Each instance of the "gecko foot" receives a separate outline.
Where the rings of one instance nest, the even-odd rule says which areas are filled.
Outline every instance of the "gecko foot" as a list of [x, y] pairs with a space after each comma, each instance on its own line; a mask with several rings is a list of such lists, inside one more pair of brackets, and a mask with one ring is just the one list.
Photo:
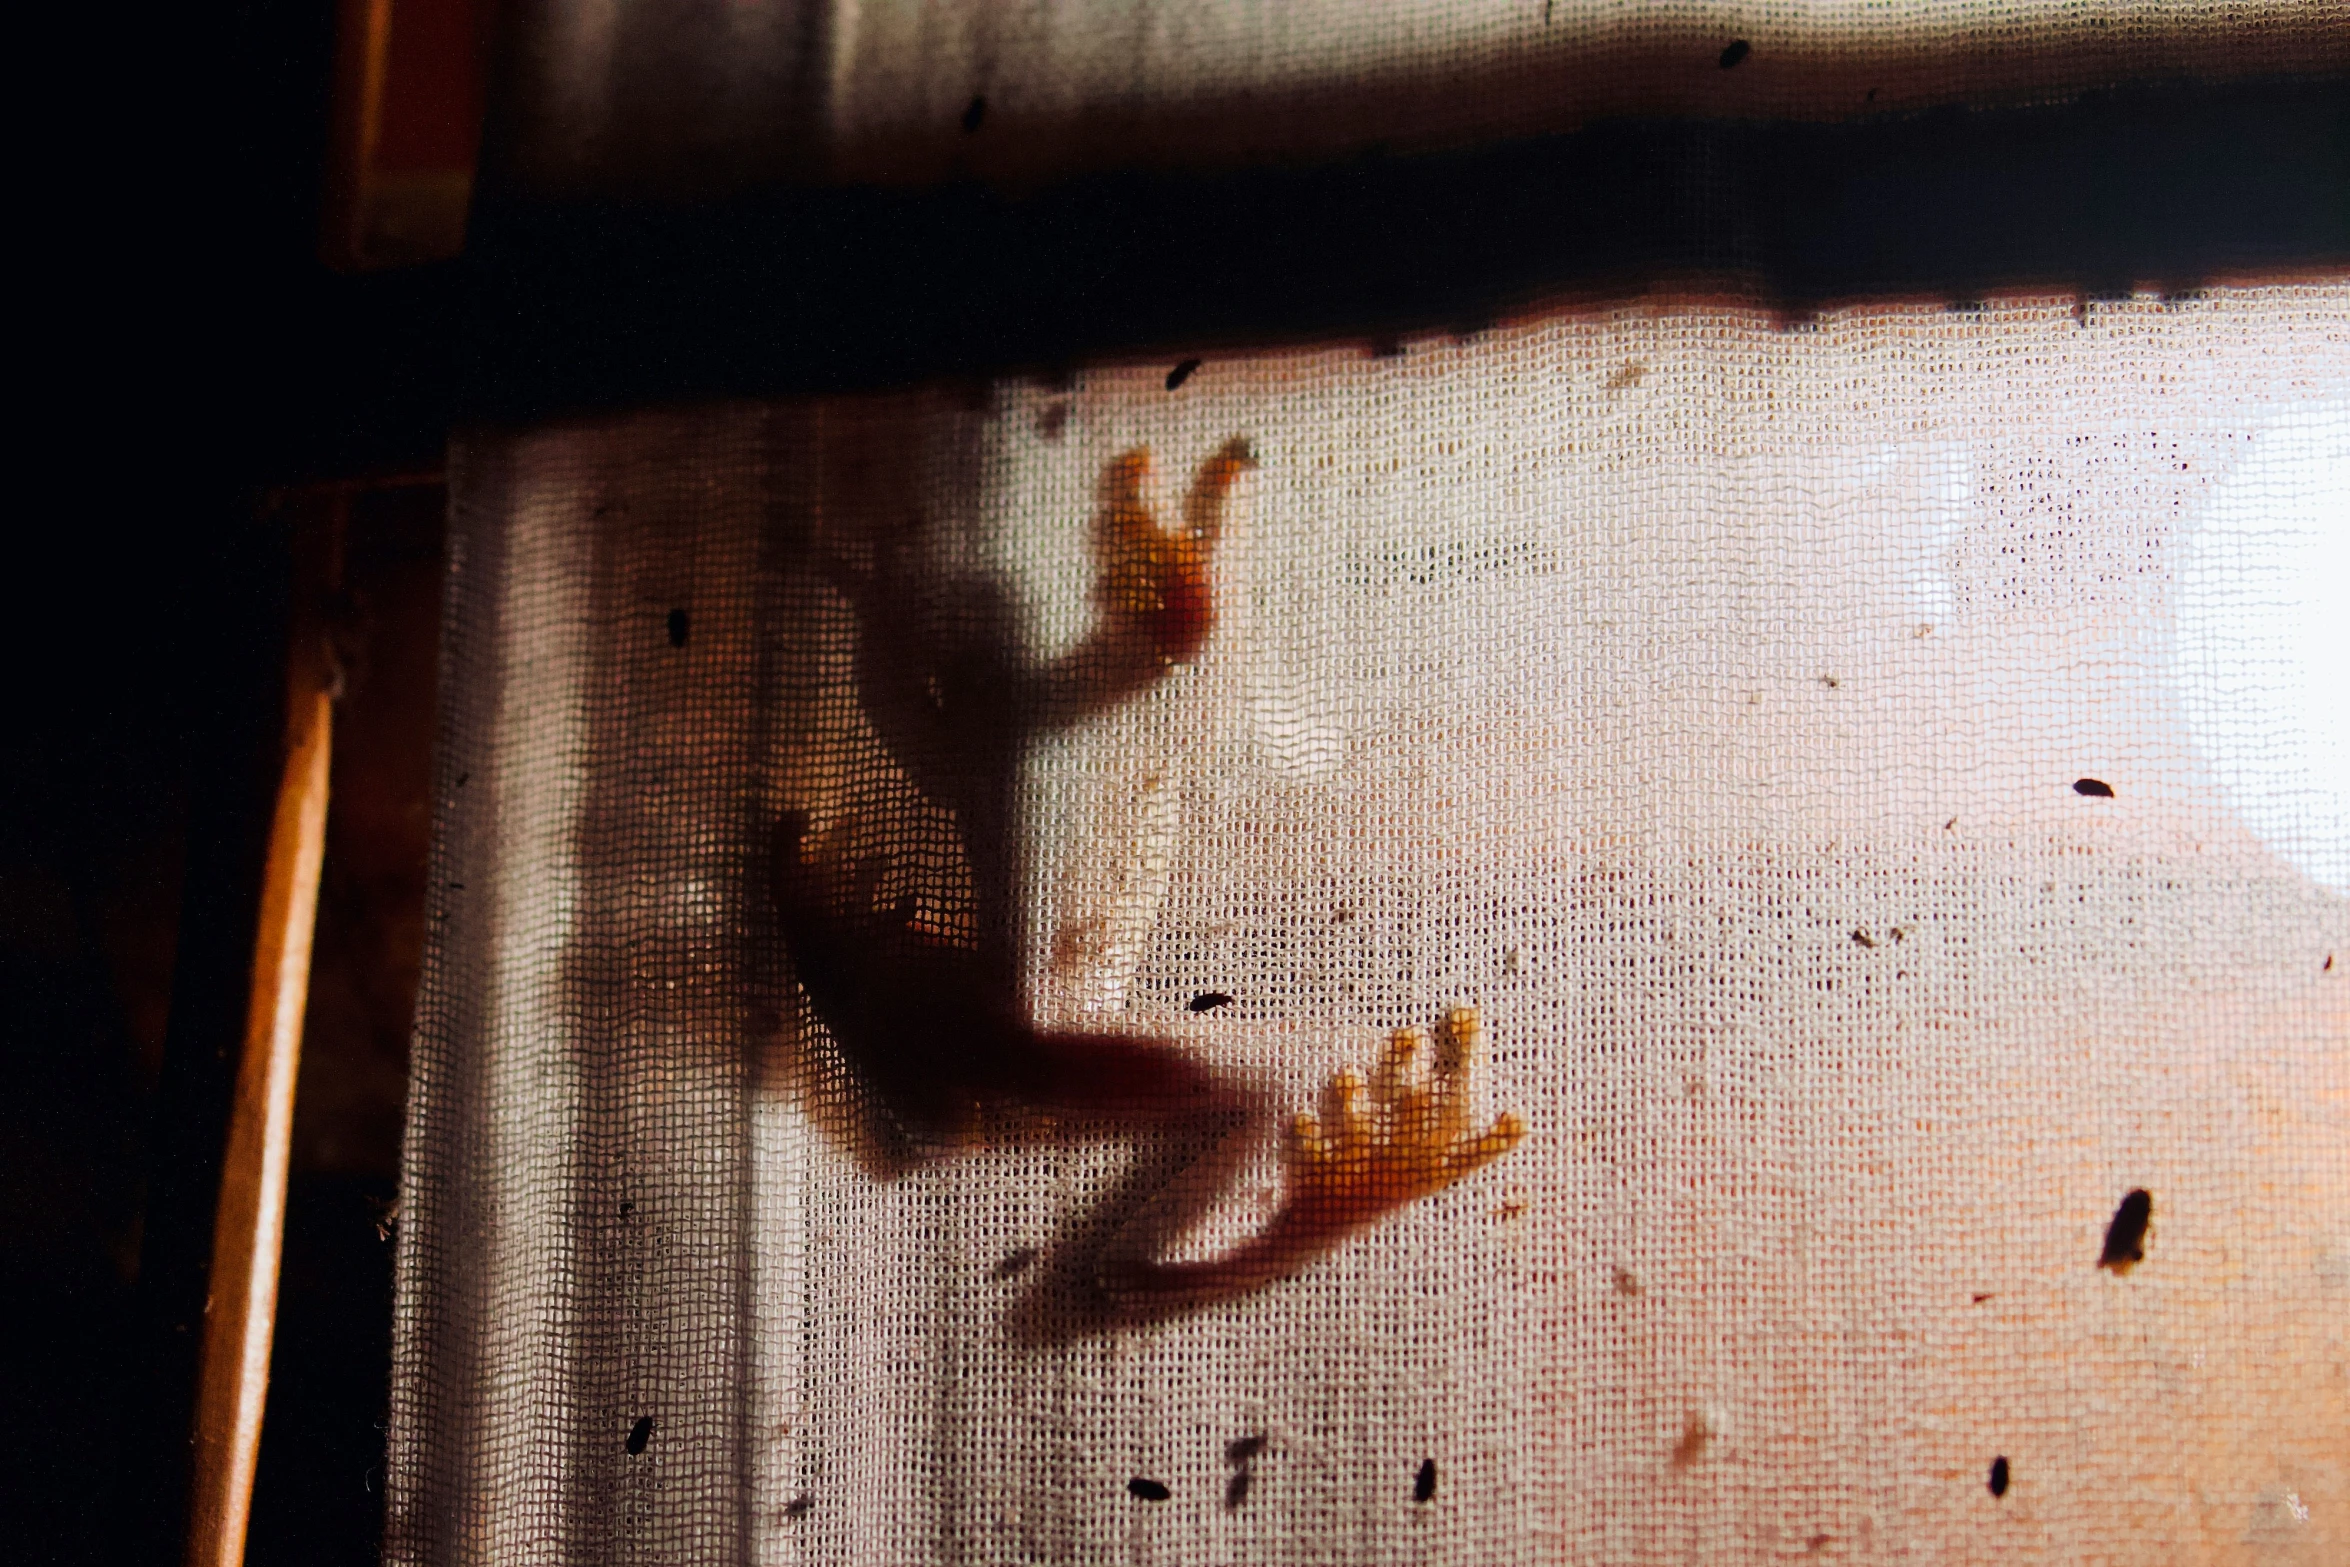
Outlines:
[[1184, 1263], [1124, 1262], [1105, 1268], [1101, 1282], [1112, 1297], [1138, 1303], [1230, 1295], [1253, 1289], [1289, 1274], [1376, 1218], [1451, 1186], [1512, 1150], [1527, 1134], [1523, 1118], [1506, 1112], [1481, 1131], [1466, 1123], [1484, 1031], [1476, 1008], [1452, 1009], [1433, 1044], [1421, 1029], [1397, 1029], [1369, 1083], [1349, 1067], [1329, 1083], [1320, 1115], [1298, 1114], [1289, 1126], [1285, 1144], [1286, 1189], [1281, 1205], [1263, 1230], [1223, 1256]]
[[1102, 477], [1095, 546], [1102, 568], [1098, 595], [1113, 635], [1138, 633], [1148, 649], [1139, 658], [1152, 679], [1167, 666], [1186, 663], [1196, 656], [1215, 622], [1209, 564], [1223, 529], [1227, 497], [1240, 476], [1257, 464], [1247, 439], [1236, 437], [1202, 461], [1194, 477], [1180, 528], [1161, 527], [1143, 497], [1143, 483], [1152, 465], [1149, 448], [1133, 448], [1110, 462]]

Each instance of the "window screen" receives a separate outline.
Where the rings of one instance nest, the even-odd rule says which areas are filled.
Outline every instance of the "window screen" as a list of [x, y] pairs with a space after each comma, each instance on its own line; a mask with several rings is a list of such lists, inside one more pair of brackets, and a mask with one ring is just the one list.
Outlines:
[[479, 422], [457, 442], [431, 921], [404, 1179], [387, 1555], [415, 1562], [2331, 1561], [2350, 1518], [2350, 735], [2341, 716], [2350, 538], [2350, 302], [2326, 83], [2340, 12], [1902, 6], [1731, 11], [1448, 5], [533, 11], [518, 19], [504, 173], [488, 200]]

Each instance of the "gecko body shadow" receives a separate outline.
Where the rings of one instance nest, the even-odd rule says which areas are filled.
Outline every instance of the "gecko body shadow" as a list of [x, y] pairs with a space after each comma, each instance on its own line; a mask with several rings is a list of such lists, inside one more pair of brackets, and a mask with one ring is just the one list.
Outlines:
[[770, 874], [778, 931], [831, 1058], [812, 1078], [816, 1108], [880, 1179], [960, 1149], [1040, 1141], [1135, 1140], [1138, 1159], [1117, 1187], [1068, 1224], [1005, 1325], [1014, 1338], [1057, 1339], [1190, 1311], [1284, 1278], [1377, 1217], [1451, 1183], [1515, 1145], [1524, 1127], [1506, 1115], [1484, 1134], [1466, 1134], [1462, 1114], [1480, 1030], [1473, 1010], [1453, 1013], [1433, 1062], [1418, 1031], [1400, 1030], [1370, 1085], [1348, 1071], [1331, 1083], [1321, 1114], [1291, 1123], [1285, 1200], [1263, 1230], [1221, 1256], [1174, 1263], [1159, 1260], [1224, 1194], [1272, 1118], [1261, 1094], [1163, 1037], [1036, 1027], [1019, 992], [1013, 894], [1017, 771], [1035, 740], [1139, 697], [1198, 655], [1215, 627], [1212, 561], [1231, 487], [1256, 461], [1245, 439], [1231, 439], [1196, 469], [1179, 528], [1162, 529], [1142, 497], [1150, 454], [1139, 448], [1117, 456], [1102, 474], [1093, 533], [1096, 623], [1079, 645], [1041, 669], [1023, 670], [1012, 655], [1009, 609], [991, 589], [968, 583], [948, 603], [926, 593], [915, 559], [927, 523], [897, 469], [869, 454], [861, 464], [870, 547], [818, 558], [818, 570], [848, 604], [855, 622], [854, 680], [861, 711], [917, 793], [953, 824], [945, 855], [967, 871], [974, 909], [968, 941], [925, 929], [917, 898], [883, 905], [884, 862], [858, 863], [843, 831], [821, 832], [809, 811], [785, 812], [776, 829]]

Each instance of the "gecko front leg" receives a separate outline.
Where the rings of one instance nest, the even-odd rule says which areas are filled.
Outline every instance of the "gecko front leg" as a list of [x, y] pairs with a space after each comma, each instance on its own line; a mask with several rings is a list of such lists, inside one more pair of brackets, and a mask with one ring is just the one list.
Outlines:
[[1037, 729], [1056, 730], [1135, 698], [1199, 656], [1216, 624], [1212, 561], [1222, 536], [1229, 496], [1241, 477], [1258, 464], [1245, 437], [1234, 437], [1198, 464], [1185, 499], [1181, 524], [1162, 527], [1143, 493], [1153, 460], [1147, 447], [1132, 448], [1108, 462], [1099, 482], [1092, 543], [1097, 569], [1095, 626], [1085, 640], [1044, 670], [1032, 706]]
[[1240, 1294], [1291, 1274], [1373, 1220], [1451, 1186], [1511, 1151], [1527, 1134], [1522, 1117], [1505, 1112], [1480, 1132], [1467, 1119], [1484, 1036], [1480, 1013], [1463, 1006], [1448, 1013], [1433, 1049], [1420, 1029], [1397, 1029], [1368, 1085], [1351, 1067], [1336, 1074], [1325, 1091], [1322, 1113], [1295, 1116], [1285, 1139], [1286, 1191], [1265, 1228], [1220, 1257], [1176, 1263], [1123, 1260], [1104, 1268], [1101, 1282], [1114, 1298], [1142, 1306]]

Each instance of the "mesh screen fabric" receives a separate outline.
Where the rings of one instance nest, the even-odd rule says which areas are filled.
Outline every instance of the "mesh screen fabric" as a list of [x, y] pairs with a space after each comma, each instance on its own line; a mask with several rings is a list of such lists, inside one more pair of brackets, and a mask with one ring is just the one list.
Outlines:
[[[1376, 358], [1350, 349], [1084, 370], [1066, 383], [627, 416], [467, 441], [457, 467], [434, 898], [404, 1192], [388, 1558], [394, 1561], [1446, 1561], [1876, 1559], [2335, 1561], [2350, 1531], [2350, 938], [2341, 775], [2288, 756], [2323, 708], [2258, 707], [2240, 670], [2293, 670], [2286, 628], [2329, 618], [2287, 546], [2321, 548], [2350, 448], [2350, 290], [2298, 284], [2129, 303], [1852, 308], [1791, 331], [1733, 307], [1659, 303], [1547, 317]], [[844, 930], [875, 914], [998, 965], [1040, 1024], [1156, 1036], [1248, 1093], [1246, 1114], [1141, 1126], [957, 1116], [903, 1069], [830, 1037], [775, 914], [774, 833], [800, 821]], [[1521, 1112], [1528, 1139], [1482, 1172], [1366, 1226], [1282, 1281], [1145, 1321], [1103, 1314], [1100, 1258], [1169, 1215], [1199, 1220], [1174, 1250], [1204, 1256], [1263, 1226], [1279, 1192], [1279, 1122], [1386, 1037], [1467, 1004], [1490, 1033], [1478, 1113]], [[1081, 647], [1102, 616], [1094, 525], [1104, 470], [1136, 447], [1157, 457], [1145, 495], [1172, 520], [1198, 464], [1237, 434], [1252, 446], [1212, 559], [1218, 623], [1189, 665], [1058, 718], [921, 754], [908, 713]], [[2154, 1203], [2140, 1264], [2099, 1266], [2117, 1206], [2135, 1188]], [[957, 1043], [921, 1040], [920, 1072], [955, 1079]]]

